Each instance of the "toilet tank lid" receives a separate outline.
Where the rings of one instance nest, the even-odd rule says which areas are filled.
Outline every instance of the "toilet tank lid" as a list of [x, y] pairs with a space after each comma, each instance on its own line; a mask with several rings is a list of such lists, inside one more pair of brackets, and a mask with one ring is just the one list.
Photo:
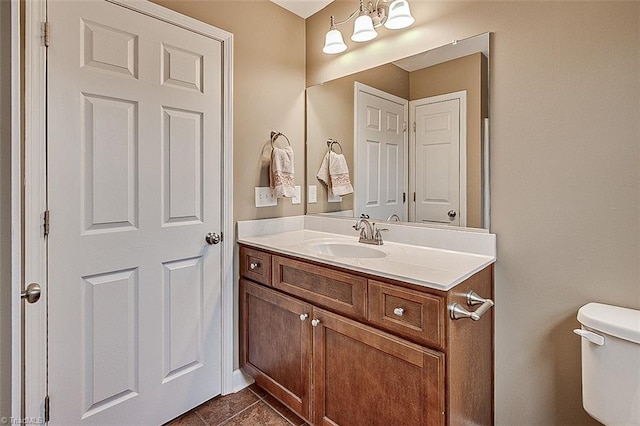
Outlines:
[[592, 329], [600, 331], [603, 333], [640, 344], [640, 310], [626, 308], [598, 303], [588, 303], [579, 309], [577, 318], [580, 323]]

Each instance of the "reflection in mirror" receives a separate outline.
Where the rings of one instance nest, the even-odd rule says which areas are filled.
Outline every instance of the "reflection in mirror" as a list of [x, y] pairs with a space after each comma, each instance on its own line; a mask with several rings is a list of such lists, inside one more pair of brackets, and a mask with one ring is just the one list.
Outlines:
[[[307, 198], [307, 214], [327, 213], [354, 216], [366, 215], [377, 220], [393, 220], [397, 217], [402, 221], [488, 228], [488, 88], [488, 62], [489, 34], [486, 33], [370, 69], [307, 88], [307, 183], [316, 186], [316, 203], [310, 193]], [[316, 175], [328, 148], [326, 142], [330, 139], [339, 141], [346, 160], [355, 193], [335, 198]]]

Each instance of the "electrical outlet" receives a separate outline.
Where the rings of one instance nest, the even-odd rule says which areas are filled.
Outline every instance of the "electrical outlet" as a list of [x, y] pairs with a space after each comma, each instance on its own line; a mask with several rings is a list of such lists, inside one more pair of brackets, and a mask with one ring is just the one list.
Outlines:
[[255, 187], [255, 206], [258, 207], [277, 206], [277, 199], [273, 197], [272, 191], [270, 187]]
[[301, 203], [301, 186], [295, 186], [295, 190], [296, 194], [295, 195], [291, 200], [292, 205], [299, 204]]
[[312, 204], [313, 203], [317, 203], [317, 186], [315, 185], [309, 185], [308, 188], [308, 203]]

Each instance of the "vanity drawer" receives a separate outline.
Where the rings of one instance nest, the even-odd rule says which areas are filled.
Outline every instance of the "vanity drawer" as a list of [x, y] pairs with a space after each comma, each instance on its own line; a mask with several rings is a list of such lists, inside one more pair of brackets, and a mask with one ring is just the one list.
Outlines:
[[444, 320], [445, 301], [442, 297], [402, 288], [373, 280], [369, 280], [369, 286], [368, 321], [385, 329], [407, 337], [418, 342], [436, 346], [440, 348], [444, 348]]
[[367, 279], [362, 277], [324, 267], [274, 255], [272, 259], [272, 286], [292, 295], [297, 296], [314, 304], [354, 318], [365, 319], [367, 286]]
[[239, 272], [241, 276], [265, 285], [270, 285], [271, 267], [271, 255], [263, 252], [242, 246], [240, 248], [240, 253]]

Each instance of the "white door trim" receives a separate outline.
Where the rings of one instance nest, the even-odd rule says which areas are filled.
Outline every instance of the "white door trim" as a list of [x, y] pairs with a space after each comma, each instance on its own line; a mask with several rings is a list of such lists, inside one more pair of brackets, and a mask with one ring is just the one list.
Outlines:
[[19, 371], [24, 371], [24, 381], [21, 389], [13, 389], [23, 397], [24, 412], [23, 417], [44, 417], [44, 399], [46, 395], [46, 329], [47, 307], [46, 241], [43, 234], [43, 216], [47, 205], [46, 182], [46, 51], [43, 38], [43, 24], [46, 20], [46, 2], [42, 0], [26, 1], [25, 56], [25, 102], [24, 106], [25, 134], [25, 154], [24, 245], [24, 284], [35, 282], [42, 286], [41, 299], [37, 304], [24, 306], [24, 362]]
[[[418, 106], [457, 99], [460, 101], [460, 128], [459, 169], [460, 205], [459, 209], [460, 219], [460, 227], [465, 227], [467, 222], [467, 118], [467, 90], [455, 92], [409, 101], [409, 121], [412, 127], [409, 137], [409, 150], [408, 159], [415, 159], [416, 153], [416, 142], [415, 125], [415, 111]], [[409, 192], [410, 196], [409, 221], [415, 221], [415, 214], [416, 206], [414, 196], [416, 189], [415, 172], [415, 162], [409, 160]]]
[[[404, 106], [403, 111], [406, 120], [409, 115], [409, 107], [410, 103], [405, 99], [356, 81], [354, 84], [354, 112], [353, 125], [354, 129], [353, 162], [354, 166], [352, 176], [357, 177], [358, 169], [357, 153], [359, 132], [357, 119], [359, 110], [358, 93], [364, 92]], [[405, 163], [403, 181], [404, 187], [408, 188], [407, 184], [409, 177], [407, 164]], [[407, 148], [408, 141], [407, 136], [408, 131], [404, 131], [404, 148], [407, 155], [407, 159], [411, 157]], [[357, 204], [358, 191], [354, 191], [353, 196], [353, 201], [354, 211]], [[407, 209], [410, 204], [406, 201], [404, 208], [407, 214]]]
[[[31, 0], [26, 3], [26, 26], [25, 125], [25, 271], [25, 282], [38, 281], [43, 288], [43, 301], [30, 307], [39, 306], [42, 315], [31, 315], [33, 321], [26, 321], [26, 328], [31, 322], [34, 329], [25, 331], [25, 346], [38, 349], [27, 352], [24, 402], [25, 406], [25, 416], [43, 416], [43, 400], [46, 393], [46, 242], [42, 234], [42, 216], [47, 203], [46, 190], [46, 50], [43, 43], [42, 25], [46, 20], [46, 0]], [[233, 127], [232, 116], [233, 38], [232, 34], [148, 1], [106, 0], [113, 3], [160, 20], [220, 41], [223, 47], [223, 92], [222, 165], [222, 204], [221, 208], [222, 234], [225, 242], [222, 247], [222, 342], [222, 394], [233, 392], [238, 380], [234, 378], [234, 360], [233, 313], [234, 309], [233, 288], [233, 254], [234, 250], [233, 229], [233, 158], [232, 153]], [[51, 42], [55, 44], [55, 35]]]
[[11, 36], [11, 322], [12, 326], [11, 333], [11, 418], [21, 418], [21, 392], [13, 391], [22, 389], [22, 339], [21, 332], [22, 328], [21, 301], [20, 295], [22, 288], [21, 282], [22, 274], [22, 244], [21, 240], [22, 230], [22, 213], [21, 198], [22, 178], [21, 155], [21, 131], [20, 126], [21, 114], [20, 107], [21, 103], [20, 32], [20, 0], [11, 0], [10, 8]]

